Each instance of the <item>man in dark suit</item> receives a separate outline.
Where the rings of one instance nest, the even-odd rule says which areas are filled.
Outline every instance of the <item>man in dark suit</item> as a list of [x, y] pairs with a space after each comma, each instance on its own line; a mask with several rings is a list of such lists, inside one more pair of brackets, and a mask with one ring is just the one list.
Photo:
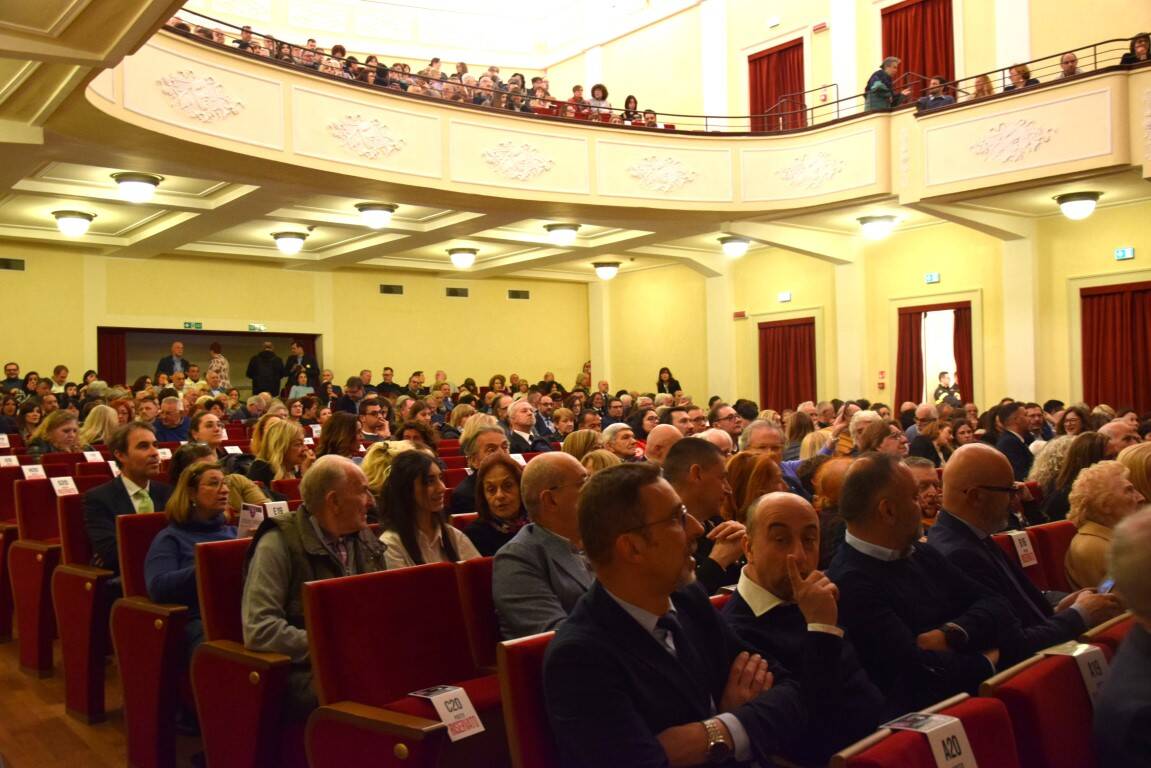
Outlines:
[[171, 487], [156, 480], [160, 473], [161, 463], [152, 424], [135, 421], [118, 428], [113, 434], [108, 445], [120, 469], [120, 476], [85, 493], [84, 502], [84, 518], [93, 553], [92, 565], [119, 573], [115, 518], [120, 515], [163, 511], [171, 494]]
[[274, 344], [270, 341], [264, 341], [260, 352], [255, 355], [250, 359], [245, 375], [252, 380], [252, 394], [268, 393], [274, 397], [280, 397], [281, 382], [285, 374], [283, 362], [274, 352]]
[[502, 428], [494, 425], [481, 427], [467, 439], [461, 441], [460, 449], [467, 459], [468, 467], [471, 471], [452, 491], [450, 507], [450, 514], [461, 514], [475, 511], [476, 486], [475, 485], [476, 471], [485, 458], [493, 453], [501, 451], [505, 453], [509, 453], [509, 442]]
[[1151, 510], [1145, 509], [1128, 517], [1115, 528], [1110, 551], [1110, 566], [1115, 588], [1126, 601], [1134, 617], [1134, 623], [1112, 662], [1110, 672], [1094, 708], [1094, 735], [1099, 768], [1141, 768], [1151, 764]]
[[1015, 481], [1021, 482], [1025, 481], [1035, 458], [1029, 448], [1029, 425], [1024, 404], [1012, 401], [1001, 406], [997, 417], [1004, 427], [1004, 431], [1000, 434], [995, 447], [1006, 456], [1011, 464]]
[[[723, 609], [723, 614], [737, 634], [760, 654], [777, 659], [789, 669], [801, 668], [809, 622], [796, 602], [792, 581], [824, 576], [816, 569], [820, 551], [820, 518], [810, 503], [793, 493], [769, 493], [748, 513], [745, 546], [747, 565], [743, 567], [736, 591]], [[902, 713], [886, 711], [883, 695], [868, 677], [848, 640], [841, 645], [839, 699], [827, 702], [826, 717], [811, 720], [795, 748], [784, 755], [805, 764], [826, 764], [832, 754], [871, 733], [885, 719]]]
[[184, 346], [181, 341], [174, 341], [171, 346], [170, 355], [161, 358], [157, 364], [154, 378], [158, 378], [160, 373], [166, 374], [169, 378], [177, 371], [187, 374], [189, 370], [194, 364], [183, 358]]
[[[815, 628], [807, 633], [803, 673], [798, 679], [759, 656], [751, 654], [711, 606], [703, 591], [694, 586], [693, 544], [703, 531], [657, 468], [642, 464], [621, 464], [596, 473], [581, 491], [578, 507], [581, 538], [598, 580], [582, 599], [549, 646], [544, 663], [543, 685], [548, 714], [564, 766], [650, 766], [757, 761], [767, 765], [772, 755], [789, 747], [822, 701], [833, 697], [842, 642], [838, 634]], [[797, 598], [811, 625], [834, 625], [834, 586], [824, 578], [797, 583]]]
[[507, 419], [509, 427], [507, 431], [511, 453], [516, 454], [540, 452], [549, 452], [554, 450], [547, 440], [534, 431], [536, 411], [529, 401], [525, 398], [514, 402], [508, 407]]
[[305, 350], [300, 342], [293, 340], [290, 346], [290, 352], [283, 362], [283, 370], [289, 381], [289, 387], [296, 384], [296, 376], [300, 370], [304, 370], [307, 375], [308, 385], [314, 389], [318, 388], [320, 370], [318, 362], [314, 356], [305, 354]]
[[1003, 663], [1012, 663], [1053, 645], [1077, 638], [1086, 629], [1116, 616], [1124, 609], [1115, 595], [1103, 594], [1087, 589], [1065, 596], [1060, 594], [1057, 608], [1033, 585], [1015, 559], [1007, 557], [990, 536], [1006, 528], [1013, 489], [1011, 466], [1003, 455], [990, 446], [974, 443], [959, 448], [947, 463], [943, 475], [944, 507], [928, 534], [928, 544], [945, 556], [952, 566], [980, 583], [983, 587], [1007, 600], [1019, 622], [1019, 634], [1003, 647]]
[[572, 456], [560, 451], [536, 458], [527, 464], [521, 482], [521, 497], [532, 521], [518, 531], [516, 535], [496, 553], [493, 565], [492, 592], [502, 638], [512, 639], [555, 629], [562, 624], [579, 599], [595, 581], [590, 566], [580, 549], [577, 504], [581, 488], [588, 478], [587, 470]]
[[869, 452], [858, 457], [846, 474], [838, 509], [847, 526], [845, 538], [827, 572], [840, 589], [839, 617], [872, 681], [878, 686], [895, 710], [914, 711], [960, 692], [976, 693], [980, 683], [995, 673], [1001, 639], [1010, 636], [1016, 622], [1005, 599], [987, 592], [949, 564], [937, 551], [917, 543], [923, 534], [917, 484], [910, 470], [894, 455]]

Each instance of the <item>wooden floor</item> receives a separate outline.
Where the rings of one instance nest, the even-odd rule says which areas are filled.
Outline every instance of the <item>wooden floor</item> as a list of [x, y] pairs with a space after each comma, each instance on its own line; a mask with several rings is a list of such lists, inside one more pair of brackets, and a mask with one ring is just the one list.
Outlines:
[[[114, 662], [108, 662], [106, 690], [107, 721], [98, 725], [87, 725], [65, 714], [63, 680], [59, 664], [59, 644], [56, 649], [56, 671], [53, 677], [41, 679], [23, 673], [19, 667], [16, 641], [0, 644], [0, 751], [10, 768], [121, 768], [127, 764], [120, 680]], [[177, 746], [177, 766], [191, 766], [190, 756], [199, 751], [199, 740], [180, 737]]]

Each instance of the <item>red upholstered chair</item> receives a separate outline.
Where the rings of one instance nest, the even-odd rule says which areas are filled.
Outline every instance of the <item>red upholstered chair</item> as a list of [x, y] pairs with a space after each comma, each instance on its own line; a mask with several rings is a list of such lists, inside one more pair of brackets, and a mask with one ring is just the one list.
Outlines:
[[[1034, 585], [1039, 589], [1045, 591], [1049, 589], [1047, 581], [1047, 574], [1040, 556], [1036, 552], [1037, 562], [1029, 567], [1023, 567], [1023, 571]], [[992, 538], [995, 544], [1004, 552], [1008, 559], [1019, 563], [1019, 555], [1009, 534], [994, 534]], [[1033, 550], [1035, 549], [1034, 538], [1029, 535]]]
[[467, 464], [467, 458], [462, 456], [446, 456], [441, 454], [441, 458], [447, 468], [452, 469], [459, 469], [466, 468]]
[[[312, 768], [343, 768], [349, 765], [436, 766], [442, 757], [458, 765], [493, 766], [506, 764], [507, 758], [497, 675], [480, 675], [468, 646], [453, 563], [435, 564], [306, 583], [303, 592], [314, 680], [321, 706], [308, 720], [308, 759]], [[429, 701], [407, 694], [436, 684], [453, 684], [464, 688], [485, 728], [484, 732], [452, 744]]]
[[1131, 612], [1127, 612], [1089, 630], [1080, 637], [1080, 642], [1091, 643], [1107, 647], [1113, 655], [1117, 652], [1127, 634], [1133, 626], [1134, 620]]
[[1066, 576], [1065, 557], [1071, 541], [1077, 531], [1074, 524], [1069, 521], [1064, 520], [1030, 527], [1027, 530], [1040, 565], [1044, 569], [1049, 589], [1068, 592], [1072, 589]]
[[499, 627], [492, 594], [493, 557], [484, 557], [456, 562], [456, 571], [460, 598], [470, 647], [477, 668], [494, 670], [496, 665], [496, 647], [500, 640]]
[[450, 515], [450, 521], [452, 525], [461, 531], [469, 525], [478, 519], [478, 513], [475, 512]]
[[256, 768], [260, 766], [306, 766], [303, 725], [285, 729], [278, 723], [283, 695], [287, 685], [290, 661], [286, 655], [250, 651], [243, 646], [241, 606], [244, 562], [252, 540], [245, 539], [201, 544], [196, 547], [196, 577], [205, 640], [194, 653], [191, 668], [191, 679], [206, 757], [209, 765], [226, 768]]
[[510, 754], [513, 768], [531, 768], [559, 765], [554, 742], [547, 717], [542, 685], [542, 674], [544, 657], [547, 647], [555, 633], [549, 632], [499, 643], [497, 651], [499, 679]]
[[9, 441], [9, 445], [11, 449], [24, 448], [25, 444], [24, 440], [20, 434], [16, 433], [7, 433]]
[[20, 665], [25, 672], [42, 677], [51, 676], [53, 669], [52, 643], [57, 633], [51, 598], [51, 575], [59, 563], [61, 551], [56, 506], [56, 496], [48, 479], [25, 480], [21, 479], [14, 483], [18, 539], [9, 546], [8, 561], [16, 620], [20, 629], [18, 638]]
[[[958, 718], [962, 723], [976, 762], [981, 766], [991, 766], [995, 768], [1018, 768], [1012, 723], [1003, 704], [993, 699], [971, 698], [966, 694], [961, 694], [925, 710]], [[831, 757], [831, 768], [933, 768], [936, 764], [928, 740], [920, 733], [882, 729]]]
[[11, 641], [12, 633], [13, 599], [11, 583], [9, 579], [8, 554], [10, 546], [19, 537], [15, 508], [15, 482], [23, 477], [20, 467], [0, 467], [0, 642]]
[[106, 462], [86, 462], [75, 465], [75, 477], [80, 477], [93, 476], [100, 477], [106, 480], [113, 477], [111, 466]]
[[297, 478], [292, 479], [272, 480], [272, 490], [288, 499], [297, 499], [301, 498], [299, 488], [301, 480]]
[[441, 452], [445, 449], [450, 448], [459, 449], [460, 445], [460, 441], [457, 439], [444, 439], [439, 442], [438, 447]]
[[449, 488], [454, 488], [460, 484], [467, 475], [467, 469], [462, 468], [458, 469], [448, 468], [444, 474], [444, 479], [445, 485]]
[[178, 702], [187, 695], [187, 684], [183, 674], [186, 656], [186, 606], [155, 604], [147, 596], [144, 566], [147, 553], [153, 539], [167, 524], [167, 516], [162, 513], [120, 515], [116, 519], [118, 553], [124, 597], [115, 602], [111, 616], [111, 634], [122, 681], [128, 764], [137, 768], [175, 768], [175, 723]]
[[83, 453], [45, 453], [39, 459], [48, 477], [73, 476], [75, 465], [88, 462]]
[[226, 434], [228, 440], [245, 440], [248, 436], [247, 427], [241, 422], [239, 423], [229, 423], [225, 425]]
[[[82, 494], [60, 497], [57, 501], [58, 520], [62, 549], [61, 563], [52, 574], [52, 595], [61, 644], [61, 653], [64, 678], [66, 712], [88, 724], [105, 720], [105, 659], [111, 648], [108, 620], [110, 611], [107, 581], [113, 577], [112, 571], [91, 566], [92, 551], [83, 516], [84, 498]], [[86, 476], [77, 479], [78, 485], [107, 482], [104, 477]]]
[[731, 598], [731, 592], [722, 592], [718, 594], [710, 596], [710, 600], [714, 608], [718, 611], [722, 610], [726, 604]]
[[[1069, 656], [1034, 656], [986, 680], [981, 686], [980, 695], [997, 699], [1005, 705], [1010, 716], [1016, 739], [1019, 763], [1024, 768], [1093, 768], [1096, 764], [1092, 743], [1092, 727], [1093, 707], [1075, 659]], [[1107, 646], [1100, 646], [1108, 659], [1111, 654]]]

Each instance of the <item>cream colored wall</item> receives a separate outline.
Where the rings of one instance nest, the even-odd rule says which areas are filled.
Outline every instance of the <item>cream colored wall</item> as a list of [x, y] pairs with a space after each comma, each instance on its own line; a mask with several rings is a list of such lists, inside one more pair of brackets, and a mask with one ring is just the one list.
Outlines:
[[611, 383], [613, 388], [633, 388], [648, 392], [654, 387], [659, 368], [668, 366], [687, 392], [696, 399], [705, 401], [712, 393], [707, 392], [706, 307], [705, 278], [687, 267], [674, 266], [630, 273], [624, 270], [609, 284], [609, 314], [612, 333], [611, 364]]
[[957, 71], [957, 76], [970, 76], [995, 69], [997, 65], [996, 58], [995, 0], [963, 0], [963, 71]]
[[[1146, 225], [1151, 216], [1151, 202], [1098, 209], [1089, 219], [1077, 223], [1056, 215], [1040, 221], [1037, 247], [1041, 281], [1039, 295], [1037, 391], [1041, 398], [1079, 399], [1083, 393], [1074, 390], [1075, 375], [1072, 346], [1077, 340], [1077, 329], [1073, 327], [1071, 301], [1077, 301], [1077, 288], [1068, 281], [1098, 277], [1100, 284], [1119, 283], [1149, 280], [1147, 256], [1151, 254], [1151, 232]], [[1133, 245], [1137, 258], [1129, 261], [1114, 261], [1113, 249]]]
[[0, 270], [0, 294], [3, 298], [4, 330], [0, 338], [0, 355], [4, 362], [15, 361], [21, 365], [21, 375], [33, 371], [49, 376], [54, 365], [63, 363], [78, 375], [88, 366], [88, 358], [84, 355], [82, 334], [84, 297], [83, 266], [85, 256], [79, 253], [31, 244], [1, 243], [0, 258], [24, 259], [25, 271]]
[[1032, 1], [1029, 7], [1032, 57], [1037, 57], [1057, 54], [1065, 50], [1108, 39], [1128, 38], [1137, 33], [1151, 30], [1151, 4], [1143, 0], [1046, 0], [1039, 2]]

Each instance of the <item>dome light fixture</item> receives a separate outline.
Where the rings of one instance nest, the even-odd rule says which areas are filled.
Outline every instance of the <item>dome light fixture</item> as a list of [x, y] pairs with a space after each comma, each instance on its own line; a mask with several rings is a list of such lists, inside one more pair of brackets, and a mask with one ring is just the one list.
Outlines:
[[79, 237], [84, 235], [89, 229], [91, 223], [95, 217], [95, 214], [71, 210], [59, 210], [52, 213], [56, 220], [57, 227], [61, 234], [70, 237]]
[[863, 237], [870, 240], [881, 240], [890, 235], [894, 228], [896, 223], [896, 217], [891, 215], [880, 215], [878, 216], [866, 216], [858, 218]]
[[277, 247], [282, 254], [290, 256], [297, 255], [302, 249], [305, 239], [309, 236], [305, 233], [296, 231], [286, 231], [282, 232], [277, 232], [272, 234]]
[[367, 202], [354, 205], [361, 215], [361, 220], [364, 225], [372, 229], [381, 229], [389, 226], [397, 206], [393, 204], [373, 202]]
[[575, 243], [580, 225], [572, 223], [557, 223], [545, 225], [545, 229], [548, 234], [549, 241], [554, 245], [561, 247], [568, 247]]
[[620, 262], [596, 262], [592, 265], [597, 276], [602, 280], [607, 281], [612, 279], [618, 274], [620, 266]]
[[1098, 192], [1077, 192], [1055, 196], [1055, 200], [1060, 207], [1061, 211], [1066, 218], [1077, 221], [1084, 219], [1092, 214], [1102, 193]]
[[745, 255], [748, 250], [750, 243], [748, 239], [737, 236], [724, 236], [719, 238], [722, 250], [725, 256], [732, 259], [737, 259]]
[[138, 204], [150, 201], [163, 178], [162, 176], [152, 174], [131, 172], [112, 173], [111, 176], [117, 184], [120, 197], [125, 201]]
[[457, 269], [468, 269], [474, 265], [478, 251], [476, 248], [461, 248], [448, 248], [448, 253], [452, 263]]

